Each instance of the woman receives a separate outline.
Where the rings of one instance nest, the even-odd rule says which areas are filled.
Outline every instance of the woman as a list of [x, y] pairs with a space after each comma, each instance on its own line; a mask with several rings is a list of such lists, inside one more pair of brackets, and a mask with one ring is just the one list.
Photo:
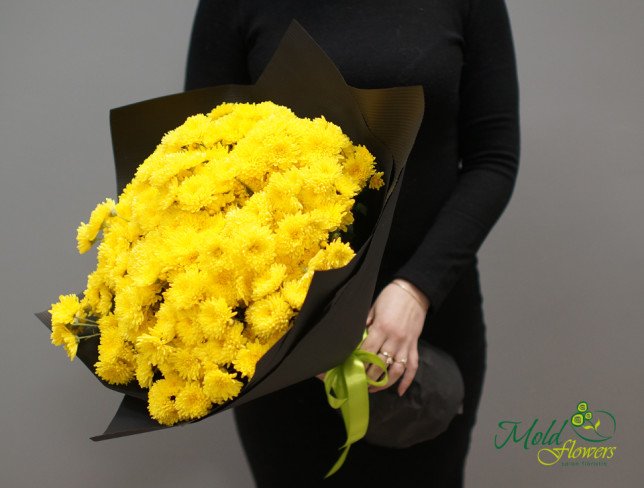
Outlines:
[[319, 380], [313, 378], [235, 409], [235, 420], [256, 481], [259, 487], [346, 486], [351, 482], [370, 483], [404, 482], [405, 486], [462, 487], [464, 465], [481, 393], [485, 368], [486, 343], [476, 253], [507, 205], [514, 187], [520, 152], [518, 84], [512, 35], [505, 0], [313, 0], [200, 0], [194, 25], [187, 68], [186, 90], [226, 83], [254, 84], [293, 18], [298, 20], [334, 61], [349, 85], [362, 88], [423, 85], [427, 111], [409, 159], [368, 322], [369, 335], [362, 348], [394, 359], [389, 368], [389, 386], [403, 394], [416, 374], [417, 344], [419, 336], [454, 356], [466, 384], [463, 411], [438, 438], [404, 449], [387, 449], [360, 441], [353, 446], [341, 471], [324, 481], [320, 481], [336, 459], [345, 432], [340, 417], [328, 406]]

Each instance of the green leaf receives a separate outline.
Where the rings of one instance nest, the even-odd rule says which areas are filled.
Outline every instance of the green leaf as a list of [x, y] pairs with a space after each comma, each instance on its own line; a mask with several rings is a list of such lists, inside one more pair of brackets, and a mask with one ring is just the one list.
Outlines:
[[600, 420], [598, 419], [594, 426], [595, 427], [595, 431], [599, 426], [600, 424]]
[[593, 429], [593, 426], [587, 425], [582, 427], [587, 430]]

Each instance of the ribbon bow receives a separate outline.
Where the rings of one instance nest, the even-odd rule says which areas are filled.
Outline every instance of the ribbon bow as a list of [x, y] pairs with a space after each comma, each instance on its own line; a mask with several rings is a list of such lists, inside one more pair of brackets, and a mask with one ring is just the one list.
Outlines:
[[[340, 409], [347, 434], [347, 441], [339, 448], [344, 450], [334, 465], [326, 475], [325, 479], [334, 474], [344, 463], [351, 445], [364, 437], [367, 431], [369, 419], [369, 397], [368, 389], [369, 385], [378, 387], [383, 386], [388, 382], [387, 369], [383, 360], [375, 354], [358, 348], [356, 348], [343, 363], [326, 372], [324, 382], [328, 403], [334, 409]], [[379, 380], [373, 380], [366, 375], [365, 364], [372, 364], [384, 371], [384, 376]]]

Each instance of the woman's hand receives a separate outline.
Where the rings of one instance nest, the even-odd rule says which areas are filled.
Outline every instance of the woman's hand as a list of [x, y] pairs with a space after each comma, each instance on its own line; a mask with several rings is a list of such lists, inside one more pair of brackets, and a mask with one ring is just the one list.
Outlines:
[[[428, 298], [416, 287], [406, 280], [396, 279], [382, 290], [372, 305], [367, 319], [368, 335], [362, 344], [361, 349], [378, 354], [385, 362], [390, 361], [388, 369], [389, 379], [385, 386], [377, 388], [371, 387], [369, 392], [376, 392], [389, 387], [402, 377], [398, 389], [399, 396], [403, 395], [410, 386], [418, 368], [418, 339], [421, 333], [430, 304]], [[376, 381], [383, 373], [380, 369], [372, 365], [367, 369], [367, 375]]]

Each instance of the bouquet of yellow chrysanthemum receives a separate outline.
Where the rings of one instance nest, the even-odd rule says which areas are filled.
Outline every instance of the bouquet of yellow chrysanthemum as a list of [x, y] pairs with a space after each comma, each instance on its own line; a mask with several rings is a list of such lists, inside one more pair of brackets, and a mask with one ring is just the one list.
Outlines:
[[76, 234], [80, 253], [88, 251], [103, 231], [96, 270], [90, 275], [82, 298], [65, 294], [51, 307], [53, 344], [63, 345], [73, 360], [80, 340], [100, 334], [95, 374], [112, 385], [125, 385], [135, 380], [143, 388], [148, 388], [148, 407], [151, 417], [165, 425], [203, 417], [215, 406], [236, 397], [244, 384], [253, 377], [258, 359], [286, 333], [305, 300], [314, 272], [343, 267], [355, 256], [353, 249], [336, 234], [347, 231], [354, 219], [352, 209], [356, 197], [365, 186], [377, 189], [383, 185], [382, 172], [376, 172], [374, 159], [364, 146], [354, 146], [339, 127], [322, 118], [298, 118], [289, 108], [270, 103], [222, 103], [209, 113], [190, 116], [181, 126], [165, 134], [155, 151], [142, 163], [116, 203], [111, 198], [98, 205]]
[[329, 370], [325, 382], [330, 404], [348, 416], [361, 416], [348, 434], [347, 446], [365, 434], [369, 395], [363, 378], [359, 395], [347, 393], [346, 375], [357, 373], [364, 377], [363, 362], [372, 360], [357, 354], [390, 229], [404, 167], [423, 115], [423, 95], [420, 87], [361, 90], [347, 86], [330, 59], [295, 21], [256, 84], [212, 87], [141, 102], [111, 111], [111, 129], [120, 195], [118, 201], [106, 199], [77, 230], [79, 252], [88, 251], [102, 232], [96, 270], [90, 274], [83, 296], [64, 295], [46, 312], [36, 314], [51, 330], [51, 340], [81, 360], [104, 385], [126, 395], [108, 429], [97, 440], [150, 431], [199, 420]]

